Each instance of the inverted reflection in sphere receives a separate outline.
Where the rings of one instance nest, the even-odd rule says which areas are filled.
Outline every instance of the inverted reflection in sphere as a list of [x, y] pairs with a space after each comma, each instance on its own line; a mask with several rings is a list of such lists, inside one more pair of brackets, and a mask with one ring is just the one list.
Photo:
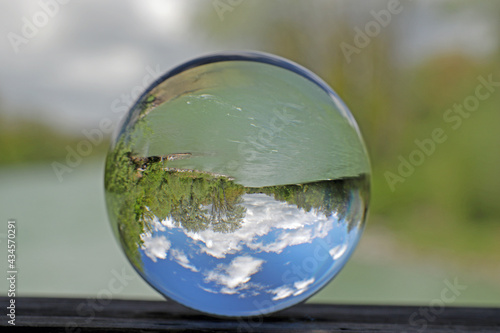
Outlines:
[[356, 245], [362, 232], [368, 203], [370, 166], [364, 145], [354, 120], [345, 105], [329, 87], [308, 70], [281, 58], [259, 53], [241, 53], [216, 55], [197, 59], [177, 67], [151, 86], [130, 111], [118, 132], [107, 158], [105, 184], [108, 211], [114, 231], [131, 263], [146, 281], [165, 296], [193, 309], [220, 316], [249, 316], [274, 312], [307, 299], [331, 280], [345, 264]]

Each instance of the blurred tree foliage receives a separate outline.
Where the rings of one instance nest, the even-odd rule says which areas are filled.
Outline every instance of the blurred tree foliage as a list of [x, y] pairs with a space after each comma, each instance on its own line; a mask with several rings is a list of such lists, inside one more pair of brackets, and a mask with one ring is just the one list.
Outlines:
[[[68, 153], [67, 146], [75, 150], [78, 143], [83, 140], [87, 140], [81, 133], [71, 134], [56, 130], [52, 127], [40, 121], [21, 118], [8, 118], [2, 115], [0, 109], [0, 165], [18, 163], [42, 161], [49, 162], [57, 160], [63, 160]], [[101, 154], [107, 150], [109, 139], [107, 138], [100, 144], [93, 147], [91, 154]]]
[[[279, 55], [297, 62], [321, 76], [344, 100], [358, 121], [370, 153], [373, 167], [371, 221], [368, 226], [382, 225], [396, 232], [400, 241], [426, 253], [461, 254], [454, 257], [469, 263], [481, 258], [498, 261], [500, 257], [500, 204], [499, 150], [500, 90], [494, 93], [455, 130], [443, 121], [444, 112], [474, 93], [480, 75], [487, 76], [491, 74], [500, 82], [500, 53], [499, 49], [488, 57], [476, 58], [454, 51], [423, 59], [417, 63], [406, 63], [400, 56], [399, 49], [406, 23], [402, 17], [415, 6], [415, 2], [403, 2], [404, 13], [393, 16], [390, 23], [348, 60], [339, 45], [344, 42], [353, 45], [357, 27], [361, 28], [372, 19], [371, 9], [377, 11], [386, 8], [387, 1], [371, 1], [360, 6], [361, 1], [299, 0], [254, 0], [244, 1], [219, 15], [211, 1], [199, 7], [193, 24], [209, 45], [223, 45], [227, 48], [249, 48], [249, 44], [257, 49]], [[66, 136], [38, 123], [26, 121], [12, 123], [0, 118], [0, 163], [64, 158], [66, 145], [74, 145], [82, 138]], [[391, 192], [384, 175], [387, 171], [397, 173], [400, 156], [407, 158], [417, 147], [414, 141], [429, 138], [434, 128], [443, 128], [447, 136], [447, 141], [436, 146], [435, 152], [408, 177]], [[496, 24], [498, 34], [500, 7], [496, 1], [443, 1], [442, 12], [449, 15], [472, 10]], [[104, 150], [108, 145], [101, 145], [95, 151]]]

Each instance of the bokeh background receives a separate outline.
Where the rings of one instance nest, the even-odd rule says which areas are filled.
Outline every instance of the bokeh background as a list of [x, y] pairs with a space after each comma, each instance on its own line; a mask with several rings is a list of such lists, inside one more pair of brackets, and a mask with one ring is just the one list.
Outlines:
[[[7, 269], [6, 223], [9, 218], [17, 219], [18, 296], [100, 297], [109, 291], [109, 282], [117, 275], [126, 276], [119, 291], [113, 292], [113, 298], [162, 299], [130, 267], [112, 234], [106, 215], [103, 193], [103, 164], [110, 137], [107, 124], [116, 125], [137, 96], [155, 78], [177, 64], [204, 54], [227, 50], [258, 50], [278, 54], [311, 69], [332, 86], [350, 108], [363, 133], [372, 160], [373, 186], [369, 219], [361, 243], [343, 272], [309, 302], [377, 304], [432, 304], [452, 282], [463, 286], [455, 299], [445, 305], [500, 306], [500, 109], [500, 3], [496, 1], [457, 1], [433, 0], [396, 1], [260, 0], [179, 0], [35, 1], [21, 0], [0, 3], [0, 198], [0, 246], [4, 254], [0, 259], [0, 267]], [[441, 129], [446, 137], [430, 154], [414, 153], [420, 149], [415, 140], [429, 142], [435, 129]], [[473, 105], [476, 89], [489, 96]], [[0, 279], [0, 291], [5, 295], [8, 281]], [[480, 77], [494, 83], [481, 89]], [[457, 111], [466, 102], [473, 111]], [[420, 165], [402, 167], [411, 158]], [[86, 154], [73, 155], [79, 149]], [[83, 140], [92, 143], [83, 147]]]

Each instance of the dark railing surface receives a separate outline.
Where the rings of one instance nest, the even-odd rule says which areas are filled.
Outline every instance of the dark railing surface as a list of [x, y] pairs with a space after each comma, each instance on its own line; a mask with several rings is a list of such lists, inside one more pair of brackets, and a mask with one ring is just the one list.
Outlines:
[[439, 307], [439, 305], [418, 307], [408, 306], [336, 305], [314, 304], [302, 304], [268, 316], [260, 316], [248, 319], [225, 319], [206, 316], [171, 302], [91, 299], [47, 298], [15, 298], [15, 327], [8, 323], [10, 298], [1, 297], [2, 318], [0, 324], [0, 333], [12, 330], [27, 332], [158, 332], [162, 331], [179, 332], [406, 332], [500, 332], [500, 308]]

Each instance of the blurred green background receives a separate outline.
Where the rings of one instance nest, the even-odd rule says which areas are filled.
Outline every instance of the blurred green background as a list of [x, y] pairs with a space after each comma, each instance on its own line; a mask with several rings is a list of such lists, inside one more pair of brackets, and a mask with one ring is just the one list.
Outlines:
[[[305, 66], [323, 78], [343, 99], [357, 120], [369, 150], [373, 167], [372, 199], [367, 227], [356, 253], [340, 275], [310, 301], [315, 302], [385, 304], [427, 304], [439, 298], [448, 280], [467, 286], [450, 305], [479, 305], [500, 306], [500, 128], [500, 4], [496, 1], [385, 1], [171, 0], [115, 1], [72, 2], [52, 8], [52, 16], [27, 38], [25, 23], [45, 9], [35, 2], [23, 1], [0, 5], [3, 23], [0, 60], [0, 212], [4, 227], [0, 231], [0, 245], [5, 251], [0, 267], [6, 267], [6, 222], [10, 217], [18, 220], [18, 293], [22, 296], [58, 296], [98, 298], [116, 273], [131, 275], [115, 298], [162, 299], [134, 274], [112, 235], [106, 216], [103, 195], [103, 164], [109, 140], [108, 124], [116, 125], [134, 98], [157, 76], [188, 59], [208, 53], [227, 50], [257, 50], [277, 54]], [[430, 144], [435, 129], [441, 129], [446, 140]], [[436, 147], [426, 153], [415, 141]], [[8, 289], [5, 279], [0, 284], [2, 293]], [[494, 82], [485, 87], [480, 78]], [[478, 88], [482, 95], [482, 99], [475, 98]], [[20, 42], [11, 32], [25, 39]], [[73, 157], [77, 150], [86, 152]]]

